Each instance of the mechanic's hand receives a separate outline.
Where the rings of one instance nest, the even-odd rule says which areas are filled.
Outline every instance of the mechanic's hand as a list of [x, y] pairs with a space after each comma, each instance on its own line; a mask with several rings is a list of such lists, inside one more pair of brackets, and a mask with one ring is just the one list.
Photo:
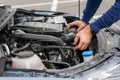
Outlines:
[[75, 49], [83, 50], [87, 48], [91, 41], [92, 37], [92, 31], [90, 27], [90, 25], [87, 25], [85, 28], [80, 31], [78, 31], [78, 34], [77, 32], [76, 36], [74, 40], [74, 43], [73, 44], [75, 45]]
[[[73, 43], [75, 45], [75, 49], [83, 50], [86, 49], [89, 44], [90, 44], [91, 41], [91, 38], [92, 38], [92, 30], [91, 30], [90, 25], [87, 25], [85, 22], [82, 21], [74, 21], [74, 22], [70, 23], [67, 25], [66, 29], [69, 30], [71, 27], [77, 26], [79, 28], [77, 30], [78, 33], [76, 35], [75, 39], [74, 39], [74, 43]], [[83, 28], [84, 26], [85, 28]], [[87, 26], [86, 26], [87, 25]], [[86, 27], [85, 26], [86, 26]]]
[[73, 27], [78, 27], [77, 31], [81, 30], [85, 25], [88, 25], [86, 23], [80, 20], [81, 21], [75, 21], [68, 24], [67, 25], [66, 29], [68, 30]]

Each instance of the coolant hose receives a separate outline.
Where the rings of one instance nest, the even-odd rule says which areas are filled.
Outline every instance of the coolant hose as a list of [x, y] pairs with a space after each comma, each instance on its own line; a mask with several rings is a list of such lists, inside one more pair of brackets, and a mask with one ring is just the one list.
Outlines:
[[53, 43], [57, 45], [62, 45], [60, 46], [64, 45], [64, 42], [59, 38], [53, 36], [47, 35], [36, 34], [26, 33], [20, 31], [16, 31], [14, 34], [14, 37], [22, 38], [30, 40], [38, 40], [44, 42], [49, 42]]

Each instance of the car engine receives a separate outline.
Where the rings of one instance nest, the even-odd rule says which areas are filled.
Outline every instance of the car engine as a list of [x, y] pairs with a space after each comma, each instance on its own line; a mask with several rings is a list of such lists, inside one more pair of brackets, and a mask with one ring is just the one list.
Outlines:
[[[45, 12], [39, 11], [34, 10], [30, 12], [27, 12], [20, 9], [18, 9], [14, 15], [13, 24], [15, 25], [11, 26], [11, 23], [9, 23], [6, 28], [8, 30], [4, 30], [1, 33], [2, 40], [0, 40], [0, 41], [4, 42], [6, 42], [1, 44], [1, 49], [4, 48], [3, 51], [6, 55], [11, 55], [12, 62], [10, 65], [10, 67], [15, 68], [19, 68], [34, 69], [43, 70], [45, 67], [49, 69], [60, 69], [67, 68], [74, 65], [78, 64], [83, 61], [80, 57], [80, 53], [76, 52], [74, 48], [74, 45], [72, 44], [76, 33], [76, 28], [72, 28], [71, 30], [67, 31], [66, 30], [66, 24], [70, 22], [76, 20], [80, 20], [76, 17], [72, 17], [72, 16], [67, 19], [68, 18], [67, 16], [65, 17], [62, 15], [60, 15], [64, 13], [58, 13], [58, 14], [53, 12], [52, 16], [50, 13], [47, 15], [43, 15], [41, 14]], [[40, 64], [38, 66], [38, 63], [42, 63]], [[32, 63], [37, 63], [35, 64]], [[27, 60], [28, 58], [28, 62]]]
[[[76, 31], [77, 27], [75, 26], [68, 31], [66, 29], [66, 24], [67, 24], [73, 21], [80, 20], [79, 18], [67, 13], [57, 12], [48, 11], [34, 10], [29, 11], [22, 9], [17, 9], [13, 10], [8, 7], [1, 7], [6, 10], [4, 15], [2, 19], [1, 17], [0, 45], [0, 55], [1, 59], [4, 59], [1, 61], [5, 61], [5, 63], [0, 62], [6, 67], [3, 67], [3, 69], [6, 69], [6, 72], [1, 75], [7, 76], [33, 76], [34, 73], [30, 73], [31, 71], [38, 72], [39, 74], [35, 74], [34, 76], [37, 76], [41, 74], [38, 71], [42, 71], [42, 76], [45, 72], [44, 76], [49, 76], [47, 75], [48, 73], [46, 72], [51, 72], [52, 76], [55, 72], [59, 72], [62, 70], [76, 66], [85, 62], [83, 58], [82, 53], [85, 51], [93, 51], [93, 56], [100, 52], [101, 51], [106, 51], [102, 48], [107, 46], [102, 45], [102, 47], [98, 47], [98, 44], [102, 44], [98, 42], [98, 40], [100, 36], [97, 37], [93, 32], [93, 36], [92, 41], [91, 43], [86, 50], [82, 51], [78, 50], [75, 50], [74, 47], [73, 43], [75, 35], [78, 32]], [[29, 74], [30, 75], [26, 74], [24, 72], [29, 72]], [[6, 17], [7, 16], [9, 16], [10, 14], [10, 18]], [[111, 49], [111, 47], [108, 48]], [[100, 61], [99, 58], [98, 61]], [[13, 72], [10, 71], [12, 70]], [[15, 72], [17, 71], [18, 73]]]

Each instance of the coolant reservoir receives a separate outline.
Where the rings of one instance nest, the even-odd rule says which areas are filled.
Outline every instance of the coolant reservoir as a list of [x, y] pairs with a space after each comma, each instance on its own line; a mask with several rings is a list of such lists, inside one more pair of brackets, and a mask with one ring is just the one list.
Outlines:
[[22, 51], [16, 54], [18, 55], [16, 57], [12, 59], [12, 63], [11, 66], [12, 68], [25, 69], [30, 69], [39, 70], [43, 70], [45, 66], [44, 65], [41, 60], [40, 57], [39, 57], [31, 51]]

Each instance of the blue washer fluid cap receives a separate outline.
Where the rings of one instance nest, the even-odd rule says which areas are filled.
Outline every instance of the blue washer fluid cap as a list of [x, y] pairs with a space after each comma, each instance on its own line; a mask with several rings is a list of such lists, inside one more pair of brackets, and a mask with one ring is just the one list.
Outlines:
[[88, 56], [93, 56], [93, 51], [84, 51], [82, 54], [82, 56], [86, 57], [85, 56], [87, 57]]

